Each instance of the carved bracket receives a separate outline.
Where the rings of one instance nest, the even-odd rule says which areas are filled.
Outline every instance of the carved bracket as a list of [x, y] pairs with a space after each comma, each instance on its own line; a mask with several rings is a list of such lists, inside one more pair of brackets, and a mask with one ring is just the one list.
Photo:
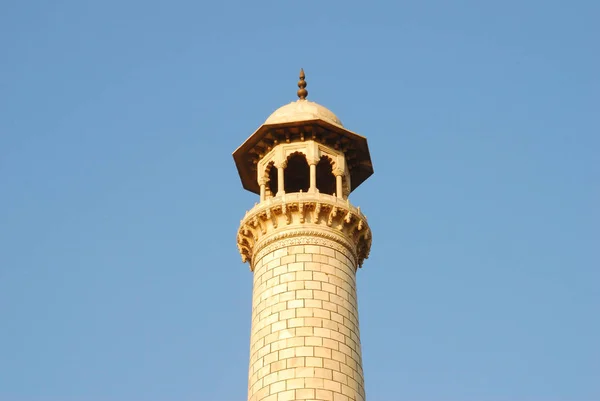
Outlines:
[[237, 243], [243, 262], [249, 261], [251, 270], [253, 270], [253, 261], [258, 251], [257, 247], [262, 249], [264, 244], [281, 235], [285, 232], [285, 236], [308, 235], [327, 238], [331, 240], [336, 240], [353, 254], [358, 267], [362, 266], [364, 259], [368, 258], [372, 241], [371, 234], [366, 217], [346, 200], [342, 201], [330, 195], [320, 194], [300, 193], [296, 194], [286, 194], [284, 199], [280, 197], [273, 198], [259, 204], [249, 211], [241, 222], [237, 237]]

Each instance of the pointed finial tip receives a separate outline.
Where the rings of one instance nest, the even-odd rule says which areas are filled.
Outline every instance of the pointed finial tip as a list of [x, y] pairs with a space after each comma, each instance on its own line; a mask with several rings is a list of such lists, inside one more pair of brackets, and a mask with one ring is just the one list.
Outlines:
[[297, 94], [300, 100], [305, 100], [308, 94], [308, 91], [304, 88], [306, 88], [307, 84], [305, 80], [305, 74], [303, 68], [301, 68], [299, 76], [300, 81], [299, 79], [298, 85], [299, 89], [297, 92]]

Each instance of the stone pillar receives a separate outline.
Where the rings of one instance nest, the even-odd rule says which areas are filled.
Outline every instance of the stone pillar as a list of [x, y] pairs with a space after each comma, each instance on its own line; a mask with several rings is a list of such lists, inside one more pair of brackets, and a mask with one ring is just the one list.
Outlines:
[[266, 185], [264, 184], [260, 184], [260, 201], [263, 202], [265, 200], [266, 196]]
[[335, 175], [336, 181], [336, 194], [338, 198], [342, 199], [343, 197], [342, 177], [342, 174], [341, 173]]
[[258, 180], [260, 191], [260, 202], [261, 202], [265, 201], [266, 197], [266, 180], [265, 178], [261, 178]]
[[356, 271], [368, 254], [371, 241], [371, 235], [365, 218], [359, 210], [350, 205], [340, 207], [331, 195], [305, 193], [297, 201], [285, 203], [281, 201], [258, 205], [245, 216], [238, 234], [238, 246], [244, 260], [249, 261], [254, 274], [253, 301], [248, 396], [248, 401], [297, 401], [301, 400], [332, 401], [365, 400], [356, 291]]
[[310, 172], [310, 183], [309, 192], [317, 192], [316, 177], [316, 163], [311, 163], [309, 164]]
[[275, 196], [279, 196], [285, 194], [284, 177], [285, 173], [285, 169], [287, 166], [287, 160], [283, 160], [278, 162], [277, 163], [276, 161], [275, 166], [277, 169], [278, 188], [277, 193]]

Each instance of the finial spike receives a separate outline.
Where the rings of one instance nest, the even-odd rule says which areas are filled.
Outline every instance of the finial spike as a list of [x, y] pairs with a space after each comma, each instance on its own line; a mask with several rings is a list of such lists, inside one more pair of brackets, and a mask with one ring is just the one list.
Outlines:
[[304, 100], [305, 100], [308, 94], [308, 91], [304, 88], [306, 88], [307, 84], [305, 80], [305, 74], [303, 68], [301, 68], [299, 76], [300, 81], [299, 79], [298, 85], [299, 89], [297, 92], [299, 99]]

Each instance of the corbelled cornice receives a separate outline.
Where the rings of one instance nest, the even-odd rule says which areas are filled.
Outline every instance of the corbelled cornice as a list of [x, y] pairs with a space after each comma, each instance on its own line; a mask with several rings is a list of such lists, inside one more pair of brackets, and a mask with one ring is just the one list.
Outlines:
[[275, 246], [282, 247], [280, 240], [290, 244], [317, 244], [324, 240], [332, 241], [349, 250], [355, 257], [356, 265], [360, 267], [369, 254], [371, 243], [371, 232], [366, 218], [357, 207], [352, 206], [349, 202], [330, 195], [318, 193], [294, 193], [272, 198], [258, 204], [245, 215], [241, 222], [237, 237], [237, 243], [243, 262], [249, 262], [251, 270], [253, 270], [253, 261], [262, 250]]

